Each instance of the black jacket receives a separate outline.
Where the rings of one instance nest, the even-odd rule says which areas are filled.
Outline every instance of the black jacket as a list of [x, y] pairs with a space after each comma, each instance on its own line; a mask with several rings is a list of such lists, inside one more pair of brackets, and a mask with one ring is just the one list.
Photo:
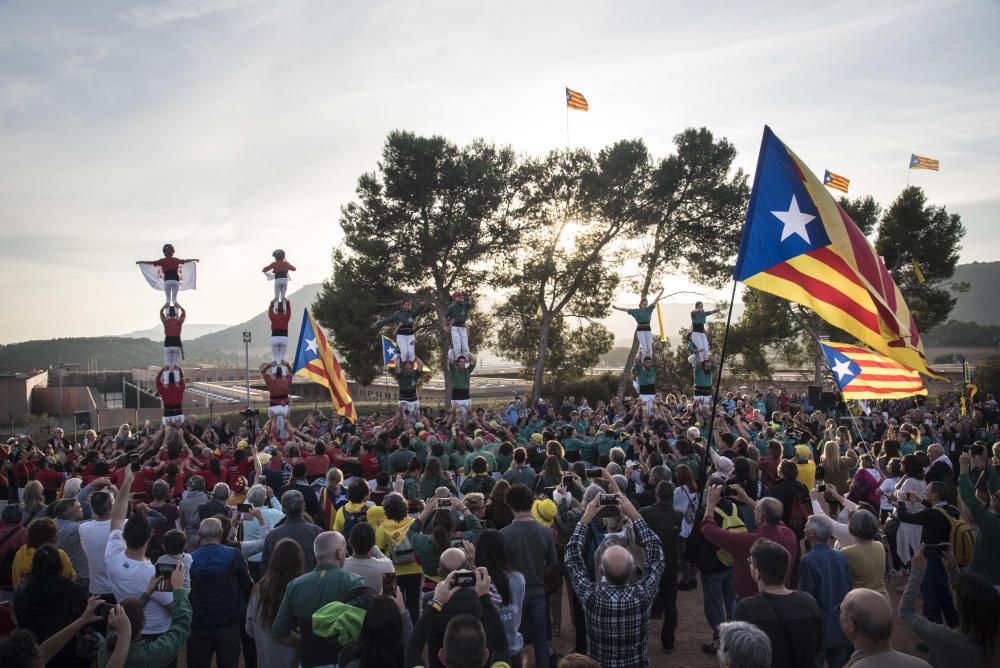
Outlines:
[[908, 512], [904, 503], [897, 504], [896, 515], [899, 521], [921, 525], [923, 529], [921, 540], [925, 545], [947, 543], [951, 542], [951, 523], [942, 511], [941, 508], [951, 517], [956, 518], [960, 516], [959, 511], [953, 506], [947, 504], [933, 508], [925, 508], [914, 513]]
[[[31, 576], [14, 597], [14, 612], [18, 621], [18, 627], [32, 631], [40, 643], [55, 634], [80, 616], [86, 607], [88, 596], [86, 589], [59, 574], [36, 579]], [[72, 639], [45, 666], [62, 668], [89, 666], [91, 662], [76, 658], [75, 643]]]
[[664, 554], [664, 576], [675, 577], [678, 569], [678, 550], [677, 545], [683, 517], [681, 513], [673, 508], [672, 501], [658, 502], [653, 505], [641, 509], [640, 514], [661, 541]]

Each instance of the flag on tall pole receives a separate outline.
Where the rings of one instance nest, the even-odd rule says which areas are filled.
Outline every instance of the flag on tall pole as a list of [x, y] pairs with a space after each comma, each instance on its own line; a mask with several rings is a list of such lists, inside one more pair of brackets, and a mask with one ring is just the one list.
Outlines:
[[928, 365], [918, 329], [902, 295], [885, 265], [866, 237], [811, 171], [769, 128], [765, 127], [752, 191], [733, 278], [749, 286], [806, 306], [827, 322], [853, 336], [866, 345], [912, 369], [931, 375], [937, 375]]
[[845, 193], [848, 193], [849, 185], [849, 179], [847, 178], [833, 173], [828, 170], [825, 170], [824, 178], [823, 182], [827, 187], [839, 190]]
[[349, 393], [346, 378], [332, 349], [325, 335], [307, 309], [305, 309], [293, 369], [294, 374], [304, 377], [328, 388], [333, 407], [340, 415], [346, 417], [353, 422], [358, 421], [353, 401]]
[[584, 111], [589, 111], [589, 106], [587, 100], [582, 94], [567, 87], [565, 88], [566, 100], [566, 104], [569, 109]]
[[916, 155], [912, 153], [909, 165], [909, 169], [921, 169], [926, 170], [939, 171], [939, 162], [938, 160]]
[[855, 345], [822, 341], [820, 345], [832, 372], [845, 400], [894, 399], [927, 394], [927, 390], [918, 373], [883, 355]]

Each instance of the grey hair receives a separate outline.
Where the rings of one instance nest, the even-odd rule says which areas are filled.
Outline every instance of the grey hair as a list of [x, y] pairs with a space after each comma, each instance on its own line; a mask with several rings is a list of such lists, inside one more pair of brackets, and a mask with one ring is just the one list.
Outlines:
[[672, 482], [672, 474], [670, 468], [665, 465], [659, 465], [651, 469], [649, 477], [650, 483], [652, 485], [662, 481]]
[[203, 477], [199, 475], [194, 475], [189, 480], [189, 484], [192, 491], [205, 491], [205, 481]]
[[326, 531], [317, 535], [313, 543], [313, 551], [317, 563], [329, 563], [336, 555], [338, 547], [345, 544], [343, 536], [339, 532], [331, 531]]
[[157, 480], [153, 483], [152, 490], [153, 498], [157, 500], [164, 500], [168, 498], [170, 490], [169, 483], [165, 480]]
[[65, 498], [76, 497], [81, 488], [82, 482], [81, 478], [68, 478], [64, 484], [63, 491], [63, 497]]
[[768, 524], [775, 525], [782, 521], [783, 517], [783, 506], [780, 500], [770, 497], [766, 497], [757, 502], [757, 507], [761, 509], [763, 520]]
[[246, 501], [256, 507], [263, 507], [267, 501], [267, 493], [265, 488], [261, 485], [255, 483], [248, 491], [246, 497]]
[[592, 484], [585, 489], [583, 499], [583, 505], [585, 506], [591, 502], [597, 496], [605, 492], [605, 490], [596, 484]]
[[730, 668], [770, 668], [772, 654], [770, 638], [765, 633], [755, 625], [745, 622], [729, 622], [719, 625], [719, 633], [720, 653], [722, 658]]
[[814, 514], [808, 518], [804, 528], [814, 530], [817, 538], [820, 542], [828, 542], [833, 535], [834, 529], [834, 520], [823, 514]]
[[606, 469], [609, 475], [622, 475], [622, 468], [615, 462], [611, 462], [607, 465]]
[[231, 494], [230, 488], [228, 484], [221, 482], [213, 486], [212, 497], [218, 500], [228, 500]]
[[628, 480], [625, 476], [620, 474], [617, 474], [612, 476], [615, 482], [618, 486], [620, 490], [624, 492], [628, 485]]
[[848, 523], [848, 528], [850, 533], [853, 537], [865, 540], [877, 540], [879, 533], [879, 525], [878, 521], [872, 513], [867, 510], [859, 509], [851, 513]]
[[616, 462], [620, 459], [621, 461], [625, 461], [625, 451], [621, 447], [615, 446], [610, 449], [609, 454], [609, 458], [612, 462]]
[[213, 517], [203, 519], [199, 525], [198, 532], [199, 539], [204, 540], [208, 539], [211, 540], [217, 539], [221, 540], [223, 535], [223, 527], [221, 521]]
[[289, 490], [284, 493], [281, 498], [282, 511], [287, 515], [301, 515], [304, 511], [305, 506], [303, 494], [297, 490]]

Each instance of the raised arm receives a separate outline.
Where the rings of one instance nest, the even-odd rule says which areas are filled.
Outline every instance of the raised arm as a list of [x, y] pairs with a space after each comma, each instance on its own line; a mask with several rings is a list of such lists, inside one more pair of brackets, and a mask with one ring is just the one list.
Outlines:
[[123, 529], [129, 500], [131, 487], [134, 476], [131, 466], [126, 466], [121, 489], [115, 499], [112, 509], [110, 521], [110, 527], [111, 531]]

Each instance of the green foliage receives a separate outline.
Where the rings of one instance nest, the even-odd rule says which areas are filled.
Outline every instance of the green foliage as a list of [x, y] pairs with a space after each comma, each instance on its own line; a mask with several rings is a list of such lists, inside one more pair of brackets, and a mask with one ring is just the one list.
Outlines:
[[774, 362], [780, 359], [791, 365], [802, 363], [811, 348], [804, 340], [808, 335], [801, 319], [795, 314], [791, 303], [768, 293], [757, 291], [747, 287], [743, 293], [744, 312], [740, 321], [731, 327], [727, 347], [727, 357], [734, 355], [732, 368], [737, 375], [753, 379], [765, 379], [772, 377]]
[[[959, 215], [948, 213], [944, 207], [929, 205], [922, 189], [912, 186], [905, 189], [887, 209], [881, 221], [875, 246], [878, 253], [884, 257], [901, 291], [920, 330], [929, 331], [946, 320], [957, 300], [949, 286], [944, 284], [954, 276], [965, 231]], [[927, 282], [920, 284], [909, 261], [917, 260]]]
[[439, 136], [422, 137], [396, 130], [387, 137], [378, 171], [360, 176], [356, 200], [343, 207], [341, 221], [346, 249], [334, 252], [333, 271], [314, 307], [320, 323], [331, 331], [334, 345], [343, 355], [346, 372], [361, 383], [370, 382], [381, 370], [381, 342], [372, 322], [392, 312], [404, 297], [428, 304], [431, 312], [417, 321], [417, 353], [428, 366], [443, 357], [451, 343], [444, 316], [453, 289], [471, 293], [490, 275], [491, 261], [501, 261], [495, 249], [516, 246], [521, 232], [516, 214], [525, 181], [525, 170], [509, 147], [497, 147], [479, 140], [460, 147]]
[[1000, 394], [1000, 353], [990, 355], [981, 359], [975, 368], [974, 373], [974, 381], [977, 386], [978, 392], [980, 397], [985, 398], [985, 394]]
[[940, 325], [923, 337], [926, 346], [941, 347], [995, 347], [1000, 345], [1000, 326], [994, 326], [980, 325], [974, 322], [961, 322], [954, 320], [949, 320], [946, 324]]
[[852, 200], [847, 197], [841, 197], [838, 202], [863, 233], [868, 236], [874, 233], [882, 213], [882, 207], [870, 194]]
[[86, 367], [92, 358], [96, 360], [98, 368], [109, 370], [121, 370], [161, 363], [163, 358], [162, 342], [155, 342], [148, 339], [136, 339], [113, 337], [79, 337], [29, 341], [0, 346], [0, 370], [14, 371], [36, 369], [46, 369], [57, 363], [76, 364]]
[[609, 371], [595, 376], [577, 377], [573, 379], [563, 379], [555, 377], [548, 377], [542, 387], [541, 395], [556, 401], [560, 398], [571, 396], [579, 398], [584, 397], [593, 408], [598, 401], [610, 401], [617, 389], [617, 377]]

